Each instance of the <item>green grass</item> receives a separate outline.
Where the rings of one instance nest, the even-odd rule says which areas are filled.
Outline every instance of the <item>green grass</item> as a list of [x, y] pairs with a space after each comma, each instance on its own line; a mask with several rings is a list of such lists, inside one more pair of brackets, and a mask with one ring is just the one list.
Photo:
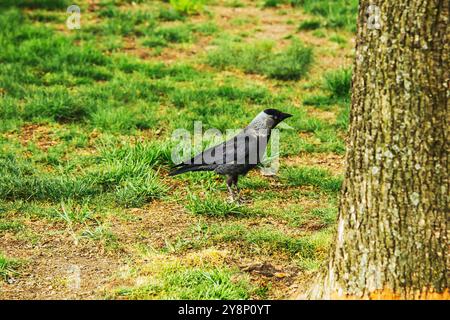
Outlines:
[[[202, 111], [198, 110], [199, 115], [205, 112], [205, 107], [212, 102], [216, 102], [217, 103], [223, 101], [228, 103], [232, 102], [253, 103], [262, 103], [274, 100], [270, 93], [266, 88], [258, 86], [249, 86], [241, 87], [224, 85], [215, 88], [181, 89], [176, 89], [170, 93], [169, 98], [175, 107], [180, 108], [202, 106]], [[207, 110], [216, 113], [221, 112], [221, 110]]]
[[220, 46], [216, 49], [209, 52], [207, 56], [207, 63], [212, 66], [221, 69], [232, 67], [240, 69], [247, 73], [254, 73], [266, 75], [267, 77], [280, 80], [297, 80], [305, 76], [311, 63], [313, 58], [312, 49], [303, 45], [298, 41], [293, 41], [291, 45], [283, 51], [277, 53], [273, 49], [273, 43], [269, 42], [260, 42], [252, 44], [235, 44], [227, 43]]
[[0, 220], [0, 233], [8, 231], [16, 232], [24, 228], [24, 225], [21, 223], [17, 221], [6, 221]]
[[166, 150], [162, 145], [152, 146], [139, 144], [133, 147], [129, 146], [112, 150], [105, 147], [103, 154], [99, 159], [101, 165], [92, 168], [83, 175], [52, 175], [37, 169], [30, 161], [19, 160], [13, 157], [0, 158], [1, 167], [0, 188], [0, 198], [6, 200], [46, 200], [56, 202], [67, 199], [79, 199], [98, 196], [107, 192], [111, 193], [117, 203], [123, 206], [140, 206], [147, 202], [160, 197], [166, 193], [167, 189], [155, 172], [152, 168], [161, 161], [167, 161], [168, 155]]
[[263, 6], [267, 8], [271, 8], [276, 7], [282, 4], [286, 3], [286, 1], [284, 0], [265, 0], [263, 4]]
[[347, 130], [349, 126], [350, 112], [350, 104], [347, 100], [341, 107], [341, 108], [336, 121], [336, 125], [340, 128], [344, 130]]
[[344, 28], [352, 32], [356, 31], [356, 20], [358, 9], [358, 0], [264, 0], [263, 7], [270, 8], [279, 7], [277, 6], [289, 4], [294, 7], [301, 7], [306, 12], [322, 18], [325, 20], [325, 26], [329, 28]]
[[103, 153], [101, 166], [90, 172], [86, 177], [87, 181], [92, 181], [93, 185], [101, 186], [102, 190], [112, 192], [112, 195], [118, 204], [125, 207], [140, 207], [145, 203], [155, 199], [161, 198], [168, 190], [153, 169], [154, 166], [167, 157], [166, 151], [160, 146], [153, 147], [146, 145], [139, 144], [133, 147], [126, 145], [125, 147], [111, 150], [106, 149]]
[[7, 281], [12, 277], [18, 274], [18, 268], [20, 267], [20, 263], [16, 260], [7, 258], [1, 252], [0, 254], [0, 277], [3, 281]]
[[78, 239], [91, 240], [97, 245], [102, 245], [106, 249], [113, 252], [115, 251], [117, 252], [120, 248], [120, 243], [119, 243], [116, 235], [112, 232], [110, 230], [107, 226], [103, 225], [98, 225], [96, 226], [89, 226], [85, 228], [78, 234], [76, 236]]
[[63, 200], [60, 204], [60, 208], [54, 210], [55, 212], [54, 216], [68, 224], [82, 224], [90, 220], [95, 220], [94, 212], [90, 207], [88, 203], [82, 203], [78, 204], [75, 200], [69, 199], [65, 204]]
[[25, 97], [25, 103], [23, 111], [23, 116], [24, 120], [49, 119], [60, 122], [77, 121], [83, 120], [89, 113], [92, 110], [87, 102], [81, 96], [75, 97], [68, 92], [64, 87], [55, 86], [46, 90], [37, 90], [28, 97]]
[[132, 289], [124, 289], [117, 292], [117, 296], [125, 296], [131, 299], [187, 299], [191, 300], [202, 299], [239, 300], [244, 299], [248, 299], [250, 295], [251, 287], [247, 280], [234, 281], [233, 277], [236, 273], [227, 268], [180, 268], [182, 269], [170, 270], [163, 273], [162, 278], [158, 282]]
[[207, 240], [214, 242], [212, 243], [231, 242], [244, 242], [244, 246], [249, 246], [248, 249], [251, 250], [252, 246], [267, 250], [270, 252], [275, 253], [280, 251], [285, 252], [293, 256], [308, 258], [314, 258], [315, 246], [308, 236], [300, 237], [294, 237], [286, 234], [280, 231], [265, 227], [253, 228], [249, 228], [237, 223], [233, 223], [229, 224], [223, 225], [214, 224], [209, 226], [203, 231], [206, 235]]
[[121, 10], [118, 8], [110, 5], [103, 8], [99, 11], [99, 16], [103, 18], [101, 24], [91, 27], [90, 31], [97, 33], [102, 31], [108, 34], [122, 35], [145, 34], [151, 29], [145, 27], [146, 25], [151, 27], [155, 25], [155, 21], [157, 16], [147, 11], [141, 11]]
[[318, 188], [323, 191], [328, 192], [337, 192], [340, 190], [342, 182], [342, 178], [334, 177], [327, 171], [325, 170], [312, 167], [290, 167], [285, 169], [282, 173], [282, 178], [286, 181], [288, 185], [295, 186], [306, 186], [310, 185]]
[[315, 30], [312, 33], [312, 35], [318, 38], [324, 38], [326, 37], [326, 33], [323, 31], [325, 30], [319, 29]]
[[155, 32], [155, 36], [159, 37], [168, 42], [176, 43], [189, 42], [192, 38], [191, 32], [182, 25], [179, 26], [158, 28]]
[[304, 97], [303, 101], [304, 105], [310, 105], [318, 107], [326, 107], [331, 105], [335, 103], [335, 99], [333, 99], [333, 97], [329, 95], [317, 94], [314, 94]]
[[80, 198], [94, 195], [98, 190], [89, 180], [79, 180], [72, 176], [55, 176], [38, 171], [28, 162], [22, 160], [18, 160], [14, 158], [0, 158], [1, 167], [0, 184], [0, 198], [4, 200], [48, 200], [57, 202], [63, 199], [70, 198]]
[[329, 40], [338, 44], [342, 46], [345, 46], [347, 42], [347, 40], [343, 37], [339, 35], [335, 34], [331, 35], [333, 36], [330, 36]]
[[248, 215], [250, 212], [248, 208], [244, 206], [237, 204], [233, 202], [228, 202], [212, 194], [209, 194], [205, 197], [201, 198], [195, 195], [190, 195], [188, 199], [188, 203], [186, 205], [186, 209], [190, 212], [194, 214], [222, 217], [222, 216], [237, 215]]
[[344, 28], [352, 32], [356, 31], [356, 20], [358, 9], [358, 1], [356, 0], [293, 0], [292, 3], [301, 7], [308, 13], [316, 15], [324, 18], [326, 22], [326, 27], [333, 28]]
[[324, 85], [326, 89], [330, 92], [333, 97], [340, 98], [344, 98], [349, 99], [350, 95], [351, 84], [352, 76], [352, 72], [350, 68], [343, 68], [337, 70], [326, 73], [324, 77]]
[[38, 1], [28, 0], [3, 0], [1, 6], [8, 7], [16, 7], [34, 9], [65, 9], [70, 5], [70, 1], [64, 0], [59, 1], [51, 0], [42, 0]]
[[236, 8], [245, 7], [245, 5], [242, 1], [238, 0], [226, 0], [228, 1], [224, 4], [229, 7]]
[[311, 211], [312, 215], [320, 219], [320, 221], [326, 225], [333, 225], [336, 221], [337, 212], [336, 212], [335, 208], [316, 208]]
[[298, 29], [301, 30], [313, 30], [317, 29], [321, 27], [321, 21], [316, 19], [312, 19], [308, 20], [305, 20], [300, 23]]
[[185, 14], [193, 14], [198, 13], [204, 9], [204, 6], [207, 1], [205, 0], [170, 0], [170, 3], [173, 8], [178, 11]]
[[293, 238], [284, 234], [284, 233], [271, 230], [267, 228], [263, 228], [253, 231], [248, 234], [245, 239], [249, 244], [254, 244], [259, 245], [264, 247], [268, 247], [273, 250], [282, 250], [287, 252], [293, 255], [298, 255], [304, 257], [313, 257], [315, 249], [314, 244], [311, 243], [307, 237], [303, 238]]
[[263, 177], [253, 177], [252, 178], [246, 177], [240, 179], [239, 182], [239, 187], [242, 189], [251, 189], [255, 190], [260, 189], [266, 189], [268, 188], [270, 184], [268, 179]]
[[118, 204], [125, 207], [140, 207], [146, 203], [150, 202], [152, 200], [161, 198], [167, 191], [167, 188], [158, 180], [157, 175], [153, 173], [149, 173], [135, 178], [128, 179], [120, 183], [114, 192], [114, 196]]
[[100, 159], [106, 163], [110, 163], [114, 161], [118, 161], [122, 163], [125, 168], [128, 163], [140, 163], [146, 167], [143, 171], [159, 165], [171, 165], [171, 145], [168, 143], [144, 142], [131, 143], [126, 141], [122, 141], [118, 144], [110, 141], [105, 141], [99, 145], [100, 153]]
[[271, 78], [282, 80], [297, 80], [305, 76], [312, 61], [312, 49], [303, 45], [299, 41], [294, 41], [289, 48], [282, 52], [277, 53], [267, 61], [267, 64], [264, 69], [264, 74]]
[[175, 21], [179, 20], [183, 21], [185, 20], [185, 16], [178, 11], [172, 8], [161, 7], [159, 10], [158, 19], [164, 21]]

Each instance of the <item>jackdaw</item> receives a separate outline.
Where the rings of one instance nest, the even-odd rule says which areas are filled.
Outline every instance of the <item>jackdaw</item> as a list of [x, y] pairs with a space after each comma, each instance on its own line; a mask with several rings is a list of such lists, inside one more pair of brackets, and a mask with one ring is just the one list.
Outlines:
[[174, 166], [169, 175], [172, 176], [192, 171], [213, 171], [218, 174], [227, 176], [226, 182], [228, 190], [233, 201], [235, 200], [235, 194], [233, 190], [233, 184], [239, 195], [239, 190], [237, 185], [239, 175], [245, 175], [259, 164], [260, 164], [266, 149], [271, 134], [271, 130], [284, 120], [293, 115], [274, 109], [266, 109], [258, 114], [251, 122], [248, 126], [243, 129], [239, 134], [227, 141], [207, 149], [190, 159]]

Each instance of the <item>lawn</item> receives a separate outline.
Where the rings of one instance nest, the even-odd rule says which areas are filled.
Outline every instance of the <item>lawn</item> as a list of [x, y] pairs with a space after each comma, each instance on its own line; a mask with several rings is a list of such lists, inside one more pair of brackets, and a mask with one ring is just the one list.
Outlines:
[[[0, 211], [0, 298], [13, 299], [61, 298], [102, 299], [289, 299], [306, 287], [324, 262], [334, 229], [339, 193], [344, 172], [345, 138], [348, 124], [352, 53], [357, 6], [354, 0], [318, 1], [275, 0], [145, 1], [80, 0], [80, 29], [71, 30], [66, 26], [68, 1], [36, 0], [17, 0], [0, 3]], [[265, 176], [257, 169], [239, 182], [246, 202], [241, 205], [228, 202], [224, 179], [211, 173], [191, 173], [174, 177], [167, 176], [172, 164], [173, 132], [178, 129], [194, 130], [194, 121], [201, 121], [204, 130], [214, 128], [221, 130], [242, 128], [258, 113], [267, 108], [276, 108], [293, 115], [280, 130], [280, 168], [276, 176]]]

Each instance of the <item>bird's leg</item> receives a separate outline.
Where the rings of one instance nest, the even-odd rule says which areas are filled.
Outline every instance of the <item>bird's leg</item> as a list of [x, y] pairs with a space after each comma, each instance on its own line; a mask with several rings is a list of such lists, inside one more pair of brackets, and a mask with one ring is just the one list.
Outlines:
[[230, 197], [231, 201], [233, 202], [235, 201], [234, 192], [232, 188], [233, 182], [233, 178], [232, 176], [228, 176], [226, 181], [227, 187]]
[[235, 187], [237, 195], [237, 202], [240, 203], [241, 203], [240, 190], [238, 186], [238, 176], [234, 176], [233, 178], [232, 176], [232, 183]]

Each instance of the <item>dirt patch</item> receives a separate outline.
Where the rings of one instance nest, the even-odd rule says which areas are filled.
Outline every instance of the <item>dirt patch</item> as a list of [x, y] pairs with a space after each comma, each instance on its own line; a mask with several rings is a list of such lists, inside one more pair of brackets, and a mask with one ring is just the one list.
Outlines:
[[111, 277], [121, 264], [120, 258], [114, 253], [108, 252], [101, 246], [90, 241], [83, 241], [75, 244], [71, 235], [67, 233], [64, 226], [41, 221], [27, 222], [27, 227], [37, 234], [45, 236], [45, 241], [41, 240], [36, 243], [17, 239], [12, 233], [0, 234], [0, 249], [7, 257], [23, 261], [18, 274], [8, 282], [0, 281], [0, 299], [93, 299], [102, 297], [102, 289], [108, 282]]
[[[288, 23], [288, 20], [300, 21], [305, 17], [297, 12], [295, 16], [291, 15], [281, 15], [272, 9], [262, 9], [248, 6], [246, 7], [234, 8], [219, 6], [215, 6], [210, 9], [215, 14], [218, 25], [224, 30], [236, 32], [245, 31], [252, 31], [255, 33], [250, 37], [252, 41], [257, 40], [273, 40], [280, 44], [288, 42], [285, 38], [296, 30], [296, 25], [293, 23]], [[240, 18], [259, 22], [256, 25], [252, 22], [253, 30], [249, 30], [249, 25], [245, 24], [241, 26], [233, 25], [232, 21]]]
[[333, 175], [343, 175], [345, 170], [345, 158], [343, 155], [339, 155], [332, 153], [303, 153], [296, 156], [289, 157], [284, 160], [285, 165], [290, 166], [310, 166], [328, 169]]
[[[291, 258], [286, 254], [281, 252], [273, 255], [264, 254], [264, 259], [261, 259], [261, 254], [258, 253], [229, 243], [225, 245], [220, 245], [221, 248], [226, 248], [234, 253], [230, 258], [228, 262], [230, 265], [234, 265], [239, 268], [241, 272], [248, 274], [252, 283], [260, 288], [268, 288], [267, 297], [262, 297], [269, 299], [285, 299], [290, 297], [292, 292], [298, 288], [298, 284], [307, 274], [294, 265]], [[252, 296], [256, 299], [261, 298], [261, 296]]]
[[164, 248], [170, 242], [176, 241], [177, 237], [184, 233], [186, 229], [198, 222], [199, 218], [187, 213], [179, 206], [160, 201], [156, 201], [141, 209], [137, 208], [129, 209], [126, 213], [126, 218], [113, 217], [112, 226], [112, 231], [121, 243], [131, 246], [137, 242], [156, 249]]
[[126, 54], [130, 54], [140, 58], [141, 59], [148, 59], [151, 55], [151, 49], [145, 48], [138, 46], [136, 42], [136, 38], [132, 37], [124, 37], [124, 44], [122, 49]]
[[[179, 207], [161, 202], [155, 202], [142, 209], [131, 209], [127, 211], [125, 217], [111, 216], [107, 223], [112, 226], [108, 229], [118, 242], [118, 248], [112, 250], [107, 248], [103, 243], [93, 240], [73, 237], [80, 234], [80, 230], [69, 230], [65, 224], [39, 220], [26, 222], [26, 228], [39, 237], [33, 241], [24, 240], [9, 232], [0, 234], [0, 250], [6, 257], [23, 261], [23, 265], [20, 269], [18, 274], [8, 282], [0, 281], [0, 299], [93, 299], [104, 298], [108, 290], [116, 286], [117, 275], [127, 268], [127, 262], [132, 258], [136, 244], [143, 244], [156, 249], [162, 248], [175, 241], [187, 229], [198, 221], [194, 216], [186, 214]], [[79, 274], [79, 288], [74, 279]]]
[[163, 49], [161, 54], [157, 55], [154, 59], [158, 61], [163, 61], [168, 64], [177, 63], [181, 61], [188, 61], [199, 55], [206, 53], [206, 50], [209, 46], [210, 41], [212, 40], [212, 36], [198, 36], [197, 40], [193, 43], [186, 45], [187, 44], [172, 45]]
[[315, 108], [308, 108], [308, 114], [313, 117], [324, 121], [328, 123], [335, 123], [336, 121], [336, 116], [337, 118], [336, 112], [331, 111], [319, 110]]
[[19, 135], [19, 139], [22, 145], [27, 146], [31, 142], [35, 142], [38, 148], [44, 151], [47, 151], [47, 149], [59, 143], [55, 138], [51, 136], [53, 132], [50, 128], [44, 125], [38, 124], [25, 124], [21, 129]]

